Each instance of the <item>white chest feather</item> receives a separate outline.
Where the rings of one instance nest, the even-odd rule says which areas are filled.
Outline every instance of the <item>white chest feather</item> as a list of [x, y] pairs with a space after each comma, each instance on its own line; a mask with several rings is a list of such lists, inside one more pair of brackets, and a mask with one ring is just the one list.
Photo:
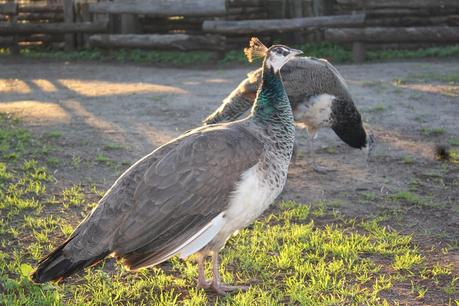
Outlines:
[[221, 248], [229, 237], [234, 233], [250, 224], [266, 210], [279, 194], [282, 190], [283, 184], [279, 186], [270, 186], [263, 178], [257, 164], [242, 174], [241, 179], [232, 195], [227, 209], [220, 214], [207, 225], [176, 250], [172, 253], [179, 255], [184, 258], [203, 248], [211, 251]]
[[224, 217], [238, 229], [246, 226], [253, 222], [274, 200], [280, 192], [282, 190], [277, 190], [271, 186], [270, 186], [262, 179], [260, 171], [258, 171], [258, 166], [256, 165], [245, 172], [233, 195], [228, 208], [225, 213]]
[[226, 240], [234, 233], [250, 224], [264, 212], [280, 193], [283, 189], [270, 186], [263, 180], [257, 164], [243, 174], [239, 183], [231, 198], [228, 208], [224, 213], [223, 219], [224, 223], [221, 229], [212, 242], [216, 247], [222, 247]]
[[313, 96], [313, 97], [303, 103], [299, 104], [296, 108], [294, 112], [294, 117], [297, 122], [303, 123], [307, 126], [313, 129], [317, 129], [323, 127], [329, 127], [330, 123], [330, 118], [332, 102], [336, 97], [332, 95], [324, 94]]

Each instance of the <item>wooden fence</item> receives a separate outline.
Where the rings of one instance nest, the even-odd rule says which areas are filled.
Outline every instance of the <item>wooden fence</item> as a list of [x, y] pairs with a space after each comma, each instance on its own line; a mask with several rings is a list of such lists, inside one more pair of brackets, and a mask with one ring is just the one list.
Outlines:
[[259, 36], [268, 43], [279, 39], [288, 43], [302, 43], [308, 41], [329, 41], [353, 45], [355, 61], [364, 60], [366, 48], [393, 46], [406, 47], [429, 43], [459, 43], [459, 0], [228, 0], [119, 0], [98, 2], [94, 0], [7, 0], [0, 0], [0, 47], [8, 47], [16, 54], [20, 47], [37, 44], [48, 45], [69, 50], [91, 46], [103, 48], [131, 48], [193, 50], [210, 50], [218, 52], [225, 50], [244, 47], [251, 35]]

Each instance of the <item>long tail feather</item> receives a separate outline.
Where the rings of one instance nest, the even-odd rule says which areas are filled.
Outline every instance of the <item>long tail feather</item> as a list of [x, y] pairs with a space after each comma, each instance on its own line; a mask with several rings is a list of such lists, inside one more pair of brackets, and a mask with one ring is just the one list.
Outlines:
[[109, 252], [105, 252], [97, 256], [90, 258], [91, 259], [79, 260], [70, 258], [66, 258], [63, 253], [63, 248], [72, 240], [70, 239], [58, 247], [56, 249], [41, 260], [36, 270], [31, 275], [32, 281], [36, 283], [42, 283], [50, 281], [58, 281], [63, 279], [86, 267], [94, 264], [98, 262], [109, 254]]

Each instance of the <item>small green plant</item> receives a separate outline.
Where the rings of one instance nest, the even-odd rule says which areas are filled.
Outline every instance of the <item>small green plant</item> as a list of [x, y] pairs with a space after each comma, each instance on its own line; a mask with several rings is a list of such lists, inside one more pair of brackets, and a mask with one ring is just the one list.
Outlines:
[[76, 185], [69, 188], [64, 189], [63, 193], [63, 204], [65, 208], [67, 208], [71, 206], [75, 206], [80, 205], [84, 203], [85, 197], [83, 192], [80, 186]]
[[55, 167], [60, 164], [60, 162], [59, 158], [55, 157], [49, 157], [47, 160], [47, 164], [52, 167]]
[[438, 136], [443, 135], [446, 131], [446, 129], [442, 128], [422, 128], [421, 131], [423, 135], [428, 136]]
[[402, 159], [403, 163], [409, 165], [409, 164], [413, 164], [414, 162], [414, 158], [412, 156], [406, 155], [402, 157]]
[[428, 290], [427, 288], [421, 286], [416, 284], [412, 281], [411, 282], [411, 291], [416, 294], [416, 299], [423, 299]]
[[110, 164], [111, 162], [111, 160], [105, 155], [101, 153], [99, 154], [97, 154], [96, 159], [97, 162], [106, 164]]
[[409, 270], [413, 268], [414, 266], [418, 265], [423, 261], [423, 257], [419, 254], [413, 252], [409, 250], [403, 254], [399, 255], [395, 255], [393, 266], [394, 270]]
[[336, 147], [328, 147], [324, 149], [326, 150], [325, 151], [329, 154], [337, 154], [337, 150]]
[[45, 137], [50, 138], [59, 138], [63, 135], [61, 131], [57, 130], [52, 130], [45, 133]]
[[450, 141], [448, 141], [450, 145], [455, 146], [459, 146], [459, 138], [455, 137], [452, 138], [448, 140]]
[[374, 192], [366, 192], [362, 194], [364, 199], [364, 200], [369, 201], [373, 201], [377, 199], [377, 194]]
[[103, 146], [103, 149], [109, 151], [115, 150], [119, 150], [123, 149], [123, 146], [120, 144], [112, 143], [108, 143]]
[[394, 201], [402, 201], [406, 202], [410, 204], [418, 205], [422, 203], [423, 201], [423, 199], [417, 195], [411, 192], [407, 191], [401, 191], [399, 192], [398, 192], [389, 196], [390, 199]]
[[372, 107], [369, 109], [369, 112], [377, 113], [379, 112], [383, 112], [385, 109], [385, 105], [381, 103], [377, 103], [379, 104], [376, 104]]
[[77, 168], [80, 166], [81, 162], [81, 157], [77, 155], [73, 155], [72, 158], [72, 165]]

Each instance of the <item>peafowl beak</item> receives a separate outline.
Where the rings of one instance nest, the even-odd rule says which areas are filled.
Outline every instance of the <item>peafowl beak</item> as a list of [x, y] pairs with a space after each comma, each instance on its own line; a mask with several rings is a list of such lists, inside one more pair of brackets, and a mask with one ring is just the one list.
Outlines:
[[298, 56], [303, 54], [303, 51], [296, 49], [291, 49], [292, 51], [290, 52], [294, 55], [292, 56]]

